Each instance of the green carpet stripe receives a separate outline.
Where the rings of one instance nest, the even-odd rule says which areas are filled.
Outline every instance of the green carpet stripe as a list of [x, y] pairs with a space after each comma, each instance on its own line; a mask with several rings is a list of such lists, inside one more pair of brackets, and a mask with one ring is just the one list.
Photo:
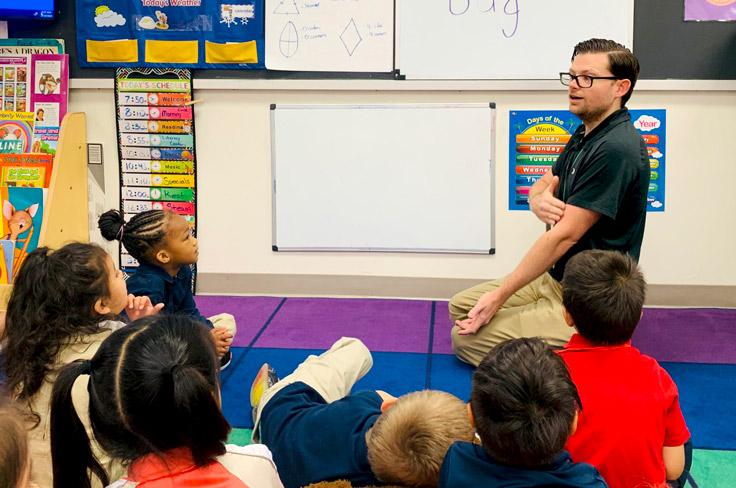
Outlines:
[[693, 463], [691, 471], [691, 475], [700, 488], [733, 488], [736, 477], [736, 451], [724, 451], [695, 449], [693, 453]]

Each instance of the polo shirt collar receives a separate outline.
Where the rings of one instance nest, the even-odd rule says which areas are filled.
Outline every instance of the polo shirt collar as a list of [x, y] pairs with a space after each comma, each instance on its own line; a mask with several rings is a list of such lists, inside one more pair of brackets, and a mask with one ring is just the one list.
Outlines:
[[623, 344], [617, 345], [603, 345], [605, 346], [598, 345], [588, 340], [582, 336], [578, 333], [575, 333], [571, 338], [564, 348], [566, 350], [570, 350], [593, 349], [591, 348], [599, 349], [603, 348], [607, 349], [611, 349], [630, 348], [632, 347], [631, 340], [630, 340]]
[[183, 266], [179, 271], [175, 277], [173, 277], [161, 267], [156, 265], [148, 264], [150, 263], [141, 262], [139, 268], [140, 269], [144, 269], [148, 272], [152, 274], [156, 275], [160, 277], [164, 280], [169, 283], [173, 283], [175, 279], [180, 279], [181, 277]]
[[[627, 108], [625, 106], [611, 114], [599, 124], [588, 134], [583, 136], [583, 141], [589, 141], [599, 134], [605, 134], [614, 127], [631, 119]], [[580, 135], [584, 134], [585, 129], [583, 123], [578, 130], [582, 131]]]

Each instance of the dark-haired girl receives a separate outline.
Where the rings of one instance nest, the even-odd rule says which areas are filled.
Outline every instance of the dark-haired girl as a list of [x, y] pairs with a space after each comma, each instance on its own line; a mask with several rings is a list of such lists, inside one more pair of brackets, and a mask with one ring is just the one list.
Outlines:
[[206, 319], [198, 310], [192, 295], [192, 271], [190, 266], [196, 263], [199, 252], [197, 240], [192, 234], [189, 223], [182, 216], [171, 211], [159, 210], [146, 211], [135, 215], [127, 222], [118, 210], [110, 210], [100, 216], [98, 223], [102, 236], [108, 240], [117, 240], [121, 242], [130, 255], [141, 264], [127, 281], [128, 289], [136, 295], [148, 296], [153, 303], [164, 303], [167, 313], [174, 313], [188, 316], [203, 323], [211, 330], [222, 370], [228, 365], [232, 357], [229, 349], [236, 331], [236, 325], [233, 315], [223, 313]]
[[283, 488], [268, 450], [262, 444], [239, 449], [224, 445], [231, 428], [220, 410], [218, 366], [214, 345], [205, 326], [186, 316], [164, 314], [139, 320], [111, 334], [91, 359], [78, 361], [65, 367], [60, 373], [53, 390], [51, 418], [51, 437], [54, 471], [54, 488], [88, 488], [92, 478], [105, 484], [110, 482], [104, 467], [93, 457], [89, 439], [73, 403], [74, 383], [85, 377], [89, 385], [89, 415], [96, 439], [105, 451], [128, 467], [127, 474], [111, 486], [118, 488], [143, 487]]
[[[102, 341], [115, 329], [126, 325], [114, 319], [125, 309], [131, 319], [156, 313], [163, 305], [152, 306], [148, 298], [128, 295], [122, 274], [115, 266], [110, 256], [99, 246], [91, 244], [71, 243], [55, 251], [42, 247], [30, 253], [22, 265], [16, 278], [8, 306], [3, 342], [3, 366], [6, 376], [5, 385], [10, 395], [24, 409], [28, 419], [31, 455], [33, 462], [31, 477], [41, 488], [51, 488], [52, 476], [49, 436], [49, 411], [52, 386], [61, 367], [78, 359], [87, 359], [93, 356]], [[74, 393], [75, 402], [81, 407], [87, 402], [87, 392], [81, 381]], [[115, 464], [92, 443], [104, 469], [116, 472]], [[85, 425], [89, 425], [84, 414]]]

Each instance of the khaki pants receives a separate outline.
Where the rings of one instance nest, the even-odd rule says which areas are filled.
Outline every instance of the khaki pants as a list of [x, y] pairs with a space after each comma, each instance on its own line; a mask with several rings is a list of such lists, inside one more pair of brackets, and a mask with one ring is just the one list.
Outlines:
[[295, 371], [278, 382], [264, 392], [257, 407], [252, 437], [255, 443], [258, 439], [258, 428], [262, 412], [269, 400], [285, 387], [296, 382], [302, 382], [309, 386], [319, 393], [326, 402], [331, 403], [347, 396], [355, 383], [371, 369], [373, 362], [370, 351], [359, 339], [343, 337], [336, 342], [326, 351], [318, 356], [311, 355], [297, 367]]
[[208, 318], [213, 324], [214, 328], [225, 328], [235, 337], [237, 330], [236, 322], [233, 315], [225, 313], [222, 313], [217, 315], [209, 317]]
[[540, 337], [553, 346], [562, 346], [567, 343], [574, 331], [564, 320], [561, 289], [561, 284], [546, 273], [519, 290], [508, 299], [497, 313], [473, 335], [458, 335], [459, 328], [454, 325], [454, 321], [466, 319], [468, 313], [477, 302], [481, 295], [498, 287], [502, 280], [486, 282], [460, 292], [453, 297], [449, 304], [449, 315], [453, 324], [452, 333], [453, 350], [458, 358], [475, 366], [479, 364], [492, 347], [506, 340], [523, 337]]

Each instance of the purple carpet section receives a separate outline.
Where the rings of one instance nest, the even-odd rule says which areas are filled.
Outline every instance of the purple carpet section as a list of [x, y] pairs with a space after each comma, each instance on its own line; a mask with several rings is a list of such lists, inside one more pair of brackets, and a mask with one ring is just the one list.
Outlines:
[[[447, 302], [437, 301], [370, 299], [288, 298], [254, 345], [259, 348], [322, 349], [329, 347], [338, 337], [345, 336], [359, 337], [372, 351], [427, 353], [432, 310], [434, 305], [434, 336], [432, 340], [432, 352], [436, 354], [452, 354], [450, 336], [451, 324], [447, 312]], [[634, 345], [644, 352], [660, 361], [723, 364], [736, 364], [736, 309], [677, 309], [647, 308], [634, 336]], [[234, 346], [244, 347], [250, 344], [277, 308], [282, 299], [277, 297], [245, 297], [199, 296], [195, 298], [204, 316], [225, 312], [234, 314], [239, 327]]]
[[247, 347], [252, 341], [271, 315], [275, 311], [282, 299], [277, 297], [242, 297], [220, 296], [196, 296], [195, 300], [200, 311], [206, 317], [223, 313], [229, 313], [234, 316], [237, 326], [237, 332], [232, 345], [238, 347]]
[[643, 316], [633, 338], [633, 344], [644, 353], [652, 356], [659, 361], [722, 364], [736, 364], [736, 309], [682, 309], [646, 308]]
[[432, 301], [357, 299], [333, 299], [289, 298], [264, 333], [255, 343], [255, 347], [311, 349], [324, 349], [332, 345], [341, 336], [359, 337], [372, 351], [426, 353], [428, 346], [430, 321]]
[[432, 352], [438, 354], [453, 354], [450, 333], [453, 325], [449, 318], [448, 307], [448, 302], [444, 301], [437, 301], [435, 304], [435, 321], [433, 347]]

